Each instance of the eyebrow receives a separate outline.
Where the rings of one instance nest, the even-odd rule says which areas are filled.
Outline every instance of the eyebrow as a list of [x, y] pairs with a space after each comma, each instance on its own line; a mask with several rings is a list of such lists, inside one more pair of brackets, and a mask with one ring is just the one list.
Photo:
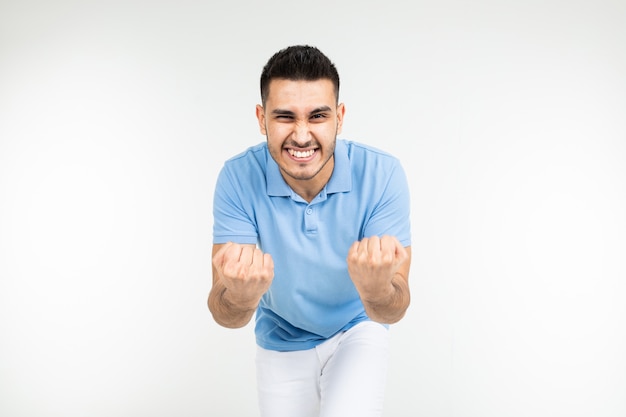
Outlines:
[[[320, 113], [327, 112], [333, 110], [328, 106], [322, 106], [317, 108], [316, 108], [310, 112], [309, 111], [309, 116]], [[293, 111], [284, 109], [274, 109], [271, 114], [279, 115], [283, 115], [294, 116], [295, 114]]]

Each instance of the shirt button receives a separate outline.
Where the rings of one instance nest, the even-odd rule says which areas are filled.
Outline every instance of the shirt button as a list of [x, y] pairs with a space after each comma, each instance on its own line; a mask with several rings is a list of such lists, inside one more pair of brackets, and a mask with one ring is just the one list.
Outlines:
[[309, 207], [306, 211], [306, 212], [308, 215], [312, 214], [313, 210], [310, 208]]

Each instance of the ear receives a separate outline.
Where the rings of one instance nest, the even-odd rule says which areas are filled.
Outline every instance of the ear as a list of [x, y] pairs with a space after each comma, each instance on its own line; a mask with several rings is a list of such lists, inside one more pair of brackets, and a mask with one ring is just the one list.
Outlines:
[[266, 136], [267, 134], [265, 122], [265, 116], [263, 107], [260, 105], [256, 105], [256, 116], [259, 124], [260, 132], [262, 135]]
[[345, 107], [344, 103], [340, 103], [337, 107], [337, 134], [341, 134], [342, 128], [345, 112]]

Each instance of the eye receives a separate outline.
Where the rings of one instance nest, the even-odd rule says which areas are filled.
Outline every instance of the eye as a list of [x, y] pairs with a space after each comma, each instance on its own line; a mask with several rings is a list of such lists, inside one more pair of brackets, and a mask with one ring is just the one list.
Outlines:
[[316, 120], [320, 121], [325, 119], [329, 116], [327, 114], [323, 113], [316, 113], [311, 116], [311, 120]]

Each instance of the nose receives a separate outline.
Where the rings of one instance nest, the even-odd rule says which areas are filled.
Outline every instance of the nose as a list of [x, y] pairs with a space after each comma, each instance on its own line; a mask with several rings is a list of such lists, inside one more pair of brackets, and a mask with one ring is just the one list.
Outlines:
[[294, 127], [293, 131], [292, 136], [293, 141], [299, 145], [304, 147], [310, 140], [310, 133], [309, 124], [306, 122], [297, 122]]

